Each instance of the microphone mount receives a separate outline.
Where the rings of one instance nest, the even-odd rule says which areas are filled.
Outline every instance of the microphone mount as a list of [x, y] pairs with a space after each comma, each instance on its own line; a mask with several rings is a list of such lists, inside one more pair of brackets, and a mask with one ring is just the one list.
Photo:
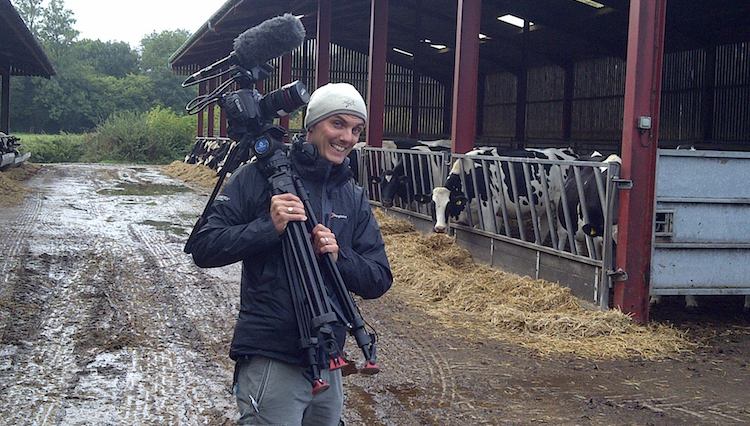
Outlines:
[[[182, 83], [182, 87], [188, 87], [229, 74], [229, 78], [223, 81], [210, 93], [198, 96], [187, 103], [186, 110], [189, 114], [196, 114], [212, 103], [219, 101], [225, 92], [235, 83], [241, 89], [252, 89], [258, 81], [266, 80], [272, 73], [274, 69], [272, 65], [266, 63], [249, 69], [244, 68], [240, 65], [231, 65], [228, 69], [215, 71], [211, 70], [212, 65], [192, 75]], [[204, 70], [209, 70], [211, 73], [202, 74]]]

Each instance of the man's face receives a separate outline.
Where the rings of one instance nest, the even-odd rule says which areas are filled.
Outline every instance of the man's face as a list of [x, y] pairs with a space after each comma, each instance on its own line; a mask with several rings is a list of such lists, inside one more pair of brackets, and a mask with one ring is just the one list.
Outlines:
[[307, 140], [316, 146], [321, 156], [330, 162], [336, 164], [341, 164], [345, 159], [357, 142], [365, 124], [361, 118], [347, 114], [336, 114], [317, 123], [308, 130]]

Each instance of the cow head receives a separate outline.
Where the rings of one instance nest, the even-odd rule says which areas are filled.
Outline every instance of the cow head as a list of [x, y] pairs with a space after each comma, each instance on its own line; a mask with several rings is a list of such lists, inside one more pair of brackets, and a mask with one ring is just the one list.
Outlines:
[[394, 173], [394, 170], [386, 170], [382, 177], [378, 177], [378, 182], [381, 187], [381, 202], [385, 208], [391, 208], [394, 204], [394, 200], [398, 197], [406, 198], [406, 184], [408, 180], [408, 177], [402, 174]]
[[447, 229], [447, 223], [449, 216], [458, 219], [460, 214], [466, 207], [468, 200], [465, 194], [458, 188], [454, 189], [450, 189], [446, 187], [434, 187], [432, 194], [432, 200], [435, 204], [436, 221], [433, 230], [438, 233], [444, 233]]

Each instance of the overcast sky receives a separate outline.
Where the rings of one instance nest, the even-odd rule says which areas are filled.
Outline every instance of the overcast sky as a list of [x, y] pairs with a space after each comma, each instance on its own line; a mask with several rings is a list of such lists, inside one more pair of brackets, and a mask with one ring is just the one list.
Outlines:
[[66, 8], [73, 11], [76, 20], [75, 27], [80, 33], [79, 38], [99, 39], [103, 41], [126, 41], [134, 48], [138, 47], [143, 36], [155, 31], [183, 29], [187, 30], [192, 34], [214, 14], [226, 0], [69, 0], [64, 0]]

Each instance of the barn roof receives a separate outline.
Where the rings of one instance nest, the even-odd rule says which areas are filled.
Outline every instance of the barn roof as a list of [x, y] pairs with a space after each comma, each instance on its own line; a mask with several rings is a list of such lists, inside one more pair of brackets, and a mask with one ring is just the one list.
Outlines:
[[[563, 65], [583, 59], [607, 56], [625, 58], [628, 33], [629, 0], [597, 0], [603, 7], [592, 7], [579, 0], [483, 0], [482, 5], [481, 33], [484, 37], [480, 49], [480, 72], [519, 71], [524, 63], [529, 67], [553, 64]], [[452, 78], [456, 29], [457, 4], [456, 0], [400, 0], [389, 2], [388, 62], [418, 69], [423, 74], [447, 83]], [[169, 60], [173, 69], [182, 74], [192, 72], [230, 53], [233, 40], [239, 33], [268, 19], [286, 12], [301, 16], [309, 38], [315, 38], [316, 28], [317, 0], [282, 1], [276, 0], [228, 0], [190, 38]], [[666, 51], [679, 51], [750, 40], [750, 2], [730, 0], [716, 0], [709, 2], [693, 2], [671, 1], [667, 3]], [[332, 9], [332, 42], [366, 54], [369, 49], [370, 0], [334, 1]], [[497, 19], [507, 14], [533, 22], [528, 32]], [[418, 55], [419, 60], [393, 50], [395, 48]]]
[[55, 70], [44, 51], [9, 0], [0, 0], [0, 47], [0, 69], [10, 69], [10, 75], [50, 77], [55, 74]]

